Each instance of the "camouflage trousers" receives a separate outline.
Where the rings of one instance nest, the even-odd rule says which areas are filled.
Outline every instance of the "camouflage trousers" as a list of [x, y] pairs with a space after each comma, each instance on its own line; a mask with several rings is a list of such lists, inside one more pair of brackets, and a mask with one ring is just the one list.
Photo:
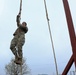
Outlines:
[[24, 32], [22, 32], [20, 33], [15, 35], [11, 42], [10, 47], [10, 48], [14, 55], [18, 55], [18, 57], [22, 59], [23, 54], [22, 53], [22, 46], [24, 45], [25, 41], [25, 36]]

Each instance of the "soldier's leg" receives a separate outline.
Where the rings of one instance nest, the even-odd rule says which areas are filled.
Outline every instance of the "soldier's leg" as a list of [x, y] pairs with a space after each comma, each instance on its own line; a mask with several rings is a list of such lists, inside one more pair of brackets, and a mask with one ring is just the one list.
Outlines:
[[23, 35], [22, 34], [18, 40], [17, 49], [18, 47], [18, 56], [20, 61], [22, 62], [23, 55], [22, 50], [22, 48], [25, 42], [25, 36]]
[[14, 55], [17, 56], [17, 52], [15, 46], [16, 48], [17, 42], [17, 38], [19, 37], [15, 36], [14, 37], [11, 42], [10, 47], [11, 50]]

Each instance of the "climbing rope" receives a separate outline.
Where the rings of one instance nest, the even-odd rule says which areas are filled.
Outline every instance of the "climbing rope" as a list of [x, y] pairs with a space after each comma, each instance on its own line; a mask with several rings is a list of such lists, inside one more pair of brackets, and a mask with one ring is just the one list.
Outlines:
[[20, 9], [19, 10], [20, 18], [21, 20], [21, 16], [22, 4], [22, 0], [20, 0]]
[[[21, 16], [22, 4], [22, 0], [20, 0], [20, 11], [19, 9], [20, 18], [21, 20]], [[21, 71], [21, 75], [22, 75], [22, 64], [20, 65]]]
[[47, 10], [46, 1], [44, 0], [45, 9], [46, 15], [48, 26], [50, 37], [52, 45], [53, 52], [55, 64], [56, 70], [56, 74], [58, 75], [58, 71], [56, 59], [54, 47], [52, 36], [51, 31], [49, 20], [48, 14]]
[[22, 75], [22, 65], [20, 65], [21, 69], [21, 75]]

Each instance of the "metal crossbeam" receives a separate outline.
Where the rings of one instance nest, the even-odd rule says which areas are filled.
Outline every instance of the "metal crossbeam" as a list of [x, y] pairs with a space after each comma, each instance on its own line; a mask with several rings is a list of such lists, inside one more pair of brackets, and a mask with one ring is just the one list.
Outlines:
[[70, 10], [69, 5], [67, 0], [63, 0], [63, 3], [66, 17], [68, 29], [69, 30], [69, 34], [71, 43], [73, 55], [71, 57], [65, 69], [62, 74], [63, 75], [67, 75], [67, 74], [73, 63], [74, 61], [75, 65], [75, 69], [76, 67], [76, 41], [75, 32], [72, 19]]

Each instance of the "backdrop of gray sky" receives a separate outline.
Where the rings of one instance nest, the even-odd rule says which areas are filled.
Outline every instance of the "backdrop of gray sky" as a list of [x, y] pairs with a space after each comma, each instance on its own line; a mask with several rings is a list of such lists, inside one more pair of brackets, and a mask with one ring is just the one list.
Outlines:
[[[22, 13], [21, 18], [21, 22], [24, 21], [26, 21], [28, 25], [29, 30], [27, 34], [26, 35], [26, 42], [23, 48], [23, 54], [26, 59], [27, 59], [27, 63], [30, 69], [31, 69], [32, 75], [35, 75], [39, 73], [44, 73], [51, 74], [55, 73], [55, 67], [53, 53], [51, 44], [50, 39], [47, 23], [46, 17], [45, 15], [44, 0], [23, 0]], [[65, 15], [63, 5], [62, 0], [46, 0], [48, 11], [50, 22], [52, 34], [55, 50], [57, 61], [59, 74], [60, 72], [61, 74], [66, 65], [72, 53], [70, 42], [68, 31]], [[13, 58], [14, 57], [9, 48], [10, 46], [10, 42], [13, 37], [13, 34], [17, 27], [16, 24], [16, 15], [18, 14], [19, 10], [19, 5], [20, 0], [0, 0], [0, 35], [0, 69], [0, 75], [4, 75], [4, 68], [7, 63], [8, 65], [8, 61], [9, 63], [12, 57]], [[76, 0], [68, 0], [69, 2], [70, 7], [72, 15], [74, 26], [75, 30], [76, 28], [76, 4]], [[71, 70], [74, 70], [74, 67], [72, 67]], [[76, 30], [75, 31], [76, 33]]]

